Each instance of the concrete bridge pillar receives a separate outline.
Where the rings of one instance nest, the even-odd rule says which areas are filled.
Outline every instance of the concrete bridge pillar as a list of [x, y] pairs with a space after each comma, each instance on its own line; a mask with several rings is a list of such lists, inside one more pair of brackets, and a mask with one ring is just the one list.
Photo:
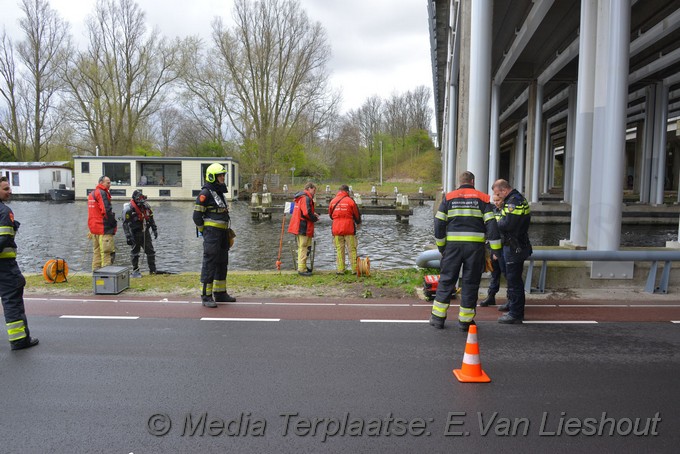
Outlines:
[[618, 250], [620, 245], [621, 228], [626, 122], [628, 87], [631, 7], [629, 1], [609, 0], [600, 0], [598, 7], [593, 122], [593, 131], [599, 132], [593, 135], [591, 168], [598, 170], [591, 173], [590, 198], [590, 209], [588, 223], [588, 250]]

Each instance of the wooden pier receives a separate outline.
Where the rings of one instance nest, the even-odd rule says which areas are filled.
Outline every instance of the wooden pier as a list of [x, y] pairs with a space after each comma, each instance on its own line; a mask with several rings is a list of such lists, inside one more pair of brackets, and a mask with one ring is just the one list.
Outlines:
[[[389, 198], [382, 198], [374, 200], [370, 199], [371, 203], [368, 205], [363, 204], [361, 195], [355, 195], [355, 199], [362, 215], [393, 215], [398, 223], [409, 224], [409, 217], [413, 215], [413, 210], [409, 205], [409, 196], [399, 194], [391, 199], [395, 200], [395, 204], [382, 205], [377, 202], [384, 201]], [[260, 194], [254, 192], [251, 196], [251, 202], [249, 208], [252, 220], [260, 220], [271, 219], [274, 214], [283, 214], [284, 210], [284, 205], [274, 205], [272, 194], [268, 193]], [[327, 214], [328, 210], [328, 204], [332, 198], [317, 195], [316, 200], [323, 197], [325, 204], [316, 203], [316, 212], [321, 216]]]

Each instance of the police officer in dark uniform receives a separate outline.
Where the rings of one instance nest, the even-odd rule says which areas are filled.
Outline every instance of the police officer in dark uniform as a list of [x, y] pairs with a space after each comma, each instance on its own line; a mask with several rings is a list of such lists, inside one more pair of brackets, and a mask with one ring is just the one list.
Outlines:
[[451, 298], [462, 266], [461, 302], [458, 319], [460, 329], [466, 332], [474, 321], [481, 277], [485, 260], [485, 241], [488, 239], [492, 251], [501, 249], [500, 238], [489, 195], [476, 190], [474, 186], [474, 175], [467, 170], [459, 176], [459, 188], [446, 194], [434, 219], [434, 233], [437, 246], [442, 255], [440, 270], [440, 278], [429, 323], [436, 328], [443, 328]]
[[20, 270], [16, 261], [16, 253], [17, 247], [14, 238], [20, 224], [14, 217], [12, 210], [3, 203], [10, 200], [12, 192], [10, 185], [6, 177], [0, 177], [0, 298], [2, 303], [8, 336], [12, 350], [18, 350], [32, 347], [38, 344], [39, 340], [30, 336], [24, 305], [23, 294], [26, 281]]
[[[497, 294], [500, 288], [500, 283], [501, 275], [505, 273], [505, 264], [501, 247], [501, 249], [495, 251], [491, 251], [490, 254], [492, 269], [491, 271], [487, 296], [484, 300], [479, 303], [480, 307], [484, 307], [496, 305], [495, 295]], [[494, 195], [492, 199], [494, 215], [497, 221], [497, 223], [501, 216], [502, 204], [503, 200], [499, 197]]]
[[507, 303], [499, 306], [498, 310], [509, 312], [498, 319], [498, 323], [509, 324], [523, 323], [525, 303], [524, 282], [522, 277], [524, 261], [533, 253], [528, 234], [531, 217], [529, 204], [525, 197], [515, 189], [512, 188], [506, 180], [498, 179], [492, 187], [494, 195], [503, 198], [503, 204], [500, 218], [498, 222], [498, 227], [501, 233], [503, 246], [503, 255], [505, 262], [505, 270], [507, 282]]
[[127, 242], [127, 244], [133, 247], [131, 253], [132, 273], [132, 277], [141, 277], [139, 266], [140, 252], [143, 248], [145, 255], [146, 253], [150, 274], [156, 274], [155, 251], [151, 238], [150, 230], [153, 231], [154, 239], [158, 238], [158, 231], [157, 226], [153, 217], [153, 212], [147, 201], [147, 197], [139, 190], [135, 190], [129, 203], [125, 207], [123, 215], [123, 226]]
[[227, 293], [226, 284], [228, 261], [228, 254], [230, 247], [230, 238], [228, 232], [230, 225], [230, 218], [225, 195], [227, 189], [225, 183], [226, 169], [220, 163], [213, 163], [206, 170], [205, 183], [196, 200], [193, 216], [193, 220], [197, 227], [197, 234], [203, 237], [203, 260], [200, 281], [202, 285], [201, 301], [204, 306], [212, 308], [218, 307], [216, 302], [233, 302], [237, 300]]

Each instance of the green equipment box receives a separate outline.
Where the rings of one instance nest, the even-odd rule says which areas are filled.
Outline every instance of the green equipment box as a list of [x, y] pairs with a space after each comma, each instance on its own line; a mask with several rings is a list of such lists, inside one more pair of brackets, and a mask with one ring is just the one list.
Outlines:
[[129, 286], [129, 268], [121, 266], [107, 266], [98, 269], [93, 272], [93, 284], [94, 294], [118, 294], [130, 287]]

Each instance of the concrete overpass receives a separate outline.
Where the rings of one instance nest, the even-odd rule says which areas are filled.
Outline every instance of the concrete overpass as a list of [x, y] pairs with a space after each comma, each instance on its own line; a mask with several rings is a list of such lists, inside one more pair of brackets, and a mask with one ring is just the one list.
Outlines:
[[623, 195], [636, 197], [638, 203], [656, 205], [678, 200], [680, 176], [680, 141], [677, 136], [680, 113], [680, 0], [428, 0], [437, 132], [443, 157], [442, 182], [447, 192], [456, 186], [456, 175], [465, 169], [476, 173], [478, 188], [489, 189], [495, 178], [506, 178], [534, 204], [551, 195], [572, 206], [571, 244], [597, 250], [616, 250], [619, 246]]

